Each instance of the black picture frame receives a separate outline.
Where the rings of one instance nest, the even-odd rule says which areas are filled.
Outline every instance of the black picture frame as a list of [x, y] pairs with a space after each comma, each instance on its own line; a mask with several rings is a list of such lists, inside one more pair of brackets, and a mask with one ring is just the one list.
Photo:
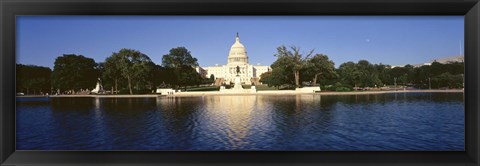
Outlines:
[[[298, 0], [206, 0], [202, 1], [190, 0], [108, 0], [104, 1], [82, 0], [0, 0], [0, 23], [1, 27], [0, 36], [1, 63], [0, 72], [0, 109], [0, 164], [5, 165], [153, 165], [349, 165], [353, 164], [360, 165], [465, 165], [469, 166], [479, 165], [480, 161], [479, 145], [480, 133], [479, 99], [480, 39], [480, 5], [478, 0]], [[189, 151], [15, 151], [15, 17], [21, 15], [463, 15], [465, 19], [465, 145], [465, 151], [367, 151], [335, 151], [331, 152], [319, 151]]]

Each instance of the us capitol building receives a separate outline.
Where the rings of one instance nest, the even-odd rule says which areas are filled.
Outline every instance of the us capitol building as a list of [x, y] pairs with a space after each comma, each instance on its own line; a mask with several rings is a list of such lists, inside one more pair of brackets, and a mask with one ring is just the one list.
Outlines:
[[215, 85], [219, 85], [224, 84], [228, 85], [233, 84], [235, 78], [237, 74], [237, 65], [239, 69], [239, 74], [240, 79], [242, 84], [250, 85], [254, 84], [255, 85], [260, 84], [260, 75], [271, 70], [270, 66], [252, 65], [248, 64], [248, 58], [246, 50], [244, 44], [240, 43], [240, 39], [237, 32], [236, 41], [231, 47], [228, 58], [228, 61], [226, 65], [219, 65], [204, 67], [196, 67], [196, 71], [202, 75], [208, 78], [213, 74], [215, 78]]

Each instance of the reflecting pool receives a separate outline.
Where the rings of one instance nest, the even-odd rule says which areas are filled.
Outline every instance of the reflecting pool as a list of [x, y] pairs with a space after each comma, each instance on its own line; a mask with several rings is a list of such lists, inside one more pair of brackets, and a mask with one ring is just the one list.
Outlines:
[[225, 95], [188, 97], [126, 98], [98, 98], [90, 97], [80, 98], [76, 97], [56, 98], [17, 98], [16, 125], [17, 150], [464, 150], [464, 102], [463, 93], [389, 93], [391, 94], [347, 95], [248, 95], [229, 96]]

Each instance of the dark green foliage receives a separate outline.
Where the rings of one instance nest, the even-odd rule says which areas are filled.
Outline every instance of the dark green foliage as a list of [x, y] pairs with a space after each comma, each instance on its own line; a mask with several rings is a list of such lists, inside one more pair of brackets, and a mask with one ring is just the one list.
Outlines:
[[434, 62], [430, 65], [426, 65], [418, 67], [414, 67], [409, 65], [402, 67], [393, 68], [390, 73], [392, 77], [397, 78], [397, 84], [402, 85], [413, 86], [417, 88], [427, 89], [430, 88], [436, 89], [439, 88], [463, 88], [463, 87], [464, 62], [455, 62], [444, 64]]
[[27, 95], [32, 94], [40, 94], [51, 93], [51, 76], [52, 72], [50, 68], [38, 66], [17, 64], [16, 67], [16, 90], [19, 94], [21, 92]]
[[183, 65], [185, 66], [181, 66], [178, 68], [174, 69], [174, 72], [176, 77], [176, 81], [174, 84], [181, 87], [184, 87], [184, 90], [186, 90], [187, 86], [191, 86], [195, 85], [197, 86], [202, 83], [203, 77], [202, 79], [201, 75], [196, 72], [195, 69], [190, 66], [189, 66]]
[[324, 83], [328, 82], [325, 80], [330, 79], [334, 79], [338, 77], [338, 76], [335, 70], [334, 63], [333, 61], [329, 60], [328, 56], [326, 55], [321, 54], [317, 54], [312, 57], [312, 58], [308, 59], [304, 69], [303, 71], [304, 75], [304, 77], [309, 78], [310, 78], [312, 82], [312, 86], [316, 86], [317, 82]]
[[352, 86], [365, 87], [374, 87], [376, 84], [378, 88], [384, 85], [390, 85], [405, 86], [420, 88], [424, 89], [433, 88], [463, 88], [463, 84], [464, 62], [456, 62], [445, 64], [434, 62], [430, 65], [426, 65], [418, 67], [415, 67], [411, 65], [407, 65], [403, 67], [392, 67], [380, 64], [376, 64], [372, 65], [367, 62], [369, 61], [359, 61], [359, 63], [348, 62], [341, 64], [337, 71], [340, 76], [340, 79], [342, 83]]
[[336, 87], [335, 91], [351, 91], [351, 89], [346, 87]]
[[[194, 70], [198, 65], [197, 61], [185, 47], [178, 47], [170, 50], [169, 54], [163, 55], [162, 61], [163, 66], [157, 65], [151, 61], [149, 57], [139, 51], [131, 49], [122, 49], [118, 52], [114, 53], [103, 62], [98, 64], [92, 59], [81, 55], [67, 54], [56, 58], [53, 73], [49, 68], [36, 66], [17, 64], [17, 92], [23, 92], [27, 94], [37, 94], [60, 90], [63, 93], [67, 91], [75, 92], [81, 89], [93, 89], [99, 76], [106, 90], [123, 93], [150, 93], [159, 87], [166, 88], [184, 88], [206, 84], [212, 84], [216, 76], [212, 75], [208, 78], [203, 77]], [[279, 46], [275, 55], [277, 59], [271, 66], [272, 70], [261, 75], [259, 81], [277, 89], [290, 89], [304, 85], [315, 85], [319, 82], [322, 90], [333, 91], [349, 91], [358, 87], [379, 87], [396, 85], [420, 88], [464, 88], [464, 62], [456, 62], [445, 64], [434, 62], [430, 65], [416, 67], [409, 65], [402, 67], [392, 67], [388, 65], [378, 64], [372, 64], [365, 60], [361, 60], [356, 63], [348, 62], [341, 64], [338, 69], [334, 69], [334, 64], [327, 55], [315, 54], [312, 58], [313, 50], [303, 56], [298, 47], [291, 47], [290, 51], [284, 46]]]
[[206, 82], [199, 73], [195, 71], [194, 67], [198, 66], [197, 59], [192, 56], [190, 52], [184, 47], [179, 47], [173, 48], [169, 51], [169, 54], [163, 55], [162, 60], [162, 65], [166, 68], [166, 72], [164, 77], [168, 77], [171, 79], [166, 81], [171, 84], [175, 87], [184, 87], [185, 91], [187, 86], [199, 85]]
[[372, 64], [365, 60], [360, 60], [357, 64], [357, 69], [359, 76], [359, 87], [372, 87], [382, 85], [382, 83], [380, 80], [376, 71], [376, 68]]
[[412, 83], [415, 75], [414, 73], [415, 68], [413, 66], [409, 65], [405, 65], [404, 67], [397, 67], [393, 68], [388, 72], [391, 78], [393, 78], [393, 80], [392, 84], [394, 84], [396, 78], [396, 84], [399, 85], [408, 85]]
[[328, 85], [322, 86], [322, 90], [325, 91], [351, 91], [352, 89], [352, 87], [346, 84], [343, 84], [339, 82], [336, 82], [336, 83], [332, 85]]
[[85, 57], [82, 55], [69, 54], [65, 54], [56, 58], [55, 63], [54, 69], [52, 75], [52, 86], [54, 90], [59, 89], [62, 93], [68, 90], [72, 90], [72, 93], [81, 89], [94, 89], [98, 78], [100, 74], [97, 68], [97, 65], [93, 59]]
[[360, 81], [361, 74], [358, 70], [356, 64], [353, 62], [347, 62], [342, 64], [341, 64], [338, 69], [337, 72], [339, 74], [340, 80], [342, 83], [350, 85], [356, 87], [359, 85]]
[[154, 86], [152, 77], [154, 69], [155, 64], [151, 61], [149, 57], [137, 50], [129, 49], [122, 49], [118, 52], [116, 52], [106, 59], [104, 73], [104, 77], [109, 78], [113, 82], [117, 82], [120, 80], [126, 80], [128, 88], [130, 94], [133, 94], [135, 88], [135, 91], [140, 92], [153, 90]]
[[273, 72], [271, 71], [263, 73], [260, 77], [262, 78], [259, 81], [264, 84], [268, 85], [269, 87], [273, 87], [272, 86], [277, 88], [283, 84], [282, 79], [281, 81], [282, 76], [278, 75], [273, 75]]
[[215, 81], [215, 77], [212, 73], [209, 78], [212, 83]]
[[[214, 82], [214, 77], [212, 78], [213, 77], [207, 78], [202, 78], [204, 77], [200, 78], [203, 80], [201, 81], [203, 85], [204, 84], [213, 84]], [[213, 76], [212, 74], [211, 76]]]
[[192, 66], [190, 67], [198, 66], [198, 63], [196, 58], [192, 57], [191, 53], [184, 47], [176, 47], [178, 48], [174, 48], [169, 51], [169, 54], [163, 55], [162, 60], [162, 65], [165, 67], [178, 68], [182, 66]]
[[[290, 47], [291, 51], [286, 48], [286, 47], [282, 45], [282, 46], [278, 47], [277, 50], [277, 54], [273, 55], [277, 57], [277, 61], [280, 60], [282, 61], [280, 65], [287, 65], [291, 67], [291, 70], [287, 70], [294, 76], [294, 82], [296, 87], [300, 87], [301, 85], [301, 71], [305, 69], [307, 67], [308, 61], [314, 50], [309, 51], [306, 55], [304, 55], [300, 52], [300, 48], [298, 47], [292, 46]], [[272, 66], [272, 70], [274, 70], [273, 67], [273, 63]]]
[[444, 73], [443, 73], [432, 78], [431, 79], [432, 88], [458, 88], [463, 87], [463, 75], [461, 74], [453, 75], [448, 72]]
[[[276, 61], [271, 65], [272, 70], [271, 73], [270, 78], [266, 79], [261, 83], [266, 83], [272, 86], [278, 87], [285, 84], [290, 85], [296, 85], [294, 72], [295, 64], [291, 62], [290, 58], [285, 56], [281, 56], [283, 57], [278, 57]], [[261, 75], [262, 79], [264, 78]]]
[[118, 93], [119, 92], [119, 88], [125, 87], [127, 86], [126, 82], [128, 81], [122, 76], [119, 64], [120, 58], [120, 56], [111, 56], [106, 58], [105, 62], [101, 63], [100, 63], [102, 75], [102, 83], [104, 87], [104, 88], [109, 89], [113, 92], [112, 93], [116, 92]]
[[317, 82], [322, 84], [333, 83], [339, 77], [335, 70], [333, 61], [329, 60], [328, 56], [323, 54], [316, 54], [311, 57], [314, 50], [309, 51], [308, 53], [304, 55], [300, 53], [300, 49], [297, 47], [291, 47], [291, 51], [284, 46], [277, 47], [277, 54], [275, 54], [277, 60], [271, 65], [272, 71], [262, 76], [260, 81], [271, 86], [279, 87], [283, 85], [299, 87], [303, 86], [304, 83], [313, 86], [317, 86]]
[[381, 64], [374, 64], [375, 71], [377, 74], [378, 78], [380, 82], [380, 83], [377, 84], [377, 86], [383, 86], [389, 84], [388, 82], [392, 79], [388, 72], [390, 70], [391, 66], [380, 63]]

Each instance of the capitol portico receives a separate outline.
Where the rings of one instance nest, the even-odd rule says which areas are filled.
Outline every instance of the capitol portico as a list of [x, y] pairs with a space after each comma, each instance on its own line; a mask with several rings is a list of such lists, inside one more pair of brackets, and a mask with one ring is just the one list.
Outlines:
[[237, 32], [236, 40], [235, 43], [231, 46], [228, 58], [227, 64], [219, 66], [219, 65], [204, 67], [196, 67], [197, 72], [203, 75], [208, 78], [213, 74], [215, 78], [215, 84], [226, 84], [228, 85], [234, 82], [234, 80], [237, 75], [237, 65], [240, 71], [238, 74], [240, 78], [242, 84], [250, 85], [253, 84], [259, 84], [260, 75], [271, 70], [270, 66], [252, 65], [248, 64], [248, 58], [246, 50], [244, 44], [240, 43], [240, 39]]

